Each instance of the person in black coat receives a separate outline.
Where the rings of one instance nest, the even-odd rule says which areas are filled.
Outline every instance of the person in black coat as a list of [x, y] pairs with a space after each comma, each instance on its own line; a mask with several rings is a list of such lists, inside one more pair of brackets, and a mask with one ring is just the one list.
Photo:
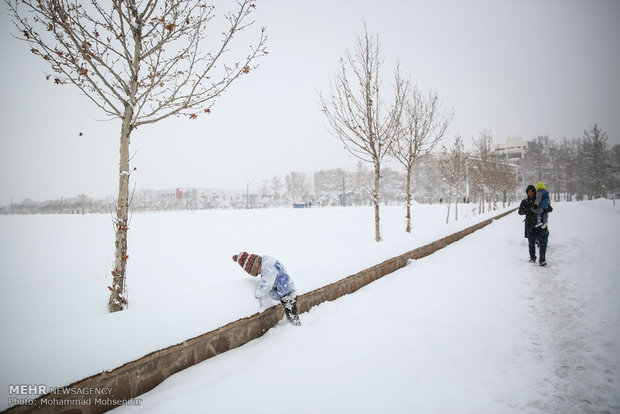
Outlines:
[[[539, 249], [539, 266], [546, 266], [546, 254], [549, 232], [548, 228], [536, 227], [537, 220], [536, 188], [532, 185], [528, 185], [526, 189], [527, 197], [526, 199], [522, 200], [518, 211], [518, 215], [525, 215], [525, 237], [528, 239], [530, 262], [535, 263], [536, 261], [536, 246], [538, 243]], [[547, 213], [549, 213], [553, 210], [550, 204]]]

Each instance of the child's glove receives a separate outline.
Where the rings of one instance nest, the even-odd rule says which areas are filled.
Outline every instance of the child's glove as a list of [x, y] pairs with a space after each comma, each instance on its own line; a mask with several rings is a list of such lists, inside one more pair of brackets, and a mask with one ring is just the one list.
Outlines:
[[271, 302], [270, 298], [267, 296], [265, 296], [261, 298], [257, 298], [257, 299], [259, 303], [259, 308], [262, 310], [264, 310], [270, 307], [272, 303]]

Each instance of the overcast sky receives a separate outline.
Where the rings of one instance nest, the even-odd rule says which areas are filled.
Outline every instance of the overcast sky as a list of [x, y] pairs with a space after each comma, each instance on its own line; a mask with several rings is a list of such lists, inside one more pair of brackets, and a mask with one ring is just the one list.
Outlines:
[[[398, 59], [402, 68], [423, 90], [434, 89], [447, 109], [454, 108], [455, 117], [447, 138], [460, 134], [468, 147], [481, 130], [491, 129], [496, 144], [511, 136], [528, 140], [543, 134], [555, 140], [579, 137], [596, 123], [608, 134], [610, 145], [620, 143], [620, 0], [413, 1], [293, 0], [257, 0], [255, 29], [267, 26], [269, 55], [260, 60], [260, 68], [240, 80], [216, 103], [211, 114], [194, 119], [175, 118], [141, 128], [132, 134], [132, 166], [138, 169], [131, 177], [137, 189], [163, 189], [180, 187], [229, 188], [261, 187], [262, 181], [294, 171], [310, 173], [321, 169], [340, 168], [353, 169], [357, 162], [330, 133], [324, 116], [319, 110], [317, 90], [326, 91], [345, 49], [352, 49], [357, 35], [362, 34], [364, 20], [370, 32], [378, 34], [384, 59], [384, 87], [389, 90], [394, 65]], [[73, 86], [56, 86], [44, 79], [45, 62], [30, 53], [28, 45], [11, 37], [12, 28], [3, 5], [0, 27], [0, 105], [0, 205], [29, 198], [39, 200], [74, 196], [84, 193], [94, 198], [117, 194], [120, 120], [104, 121], [98, 109]]]

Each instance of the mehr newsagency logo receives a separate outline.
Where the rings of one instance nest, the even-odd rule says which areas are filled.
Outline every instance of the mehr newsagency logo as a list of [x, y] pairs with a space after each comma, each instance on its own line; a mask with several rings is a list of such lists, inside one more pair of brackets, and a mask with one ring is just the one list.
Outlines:
[[[142, 399], [116, 399], [111, 397], [112, 393], [112, 388], [108, 387], [51, 387], [44, 384], [11, 384], [9, 387], [9, 406], [21, 405], [60, 406], [113, 406], [130, 405], [137, 406], [141, 405]], [[44, 397], [37, 400], [40, 395]]]

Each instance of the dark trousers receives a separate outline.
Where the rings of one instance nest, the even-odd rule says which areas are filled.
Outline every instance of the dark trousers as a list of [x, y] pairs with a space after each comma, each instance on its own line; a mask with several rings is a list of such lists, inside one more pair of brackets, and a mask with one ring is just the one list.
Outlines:
[[292, 293], [282, 298], [280, 301], [284, 309], [285, 316], [290, 323], [295, 326], [300, 326], [301, 324], [297, 312], [297, 296], [296, 292], [292, 292]]
[[549, 232], [548, 228], [544, 229], [538, 227], [527, 228], [526, 236], [528, 239], [529, 254], [531, 259], [536, 259], [536, 245], [539, 244], [539, 263], [546, 262], [546, 254]]

